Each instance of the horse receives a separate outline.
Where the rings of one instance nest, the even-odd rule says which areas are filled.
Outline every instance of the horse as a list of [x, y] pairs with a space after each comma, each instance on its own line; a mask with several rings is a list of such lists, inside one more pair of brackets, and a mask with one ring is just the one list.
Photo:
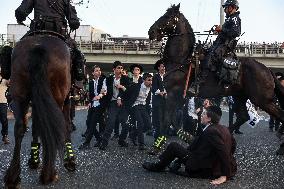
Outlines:
[[[164, 83], [167, 93], [167, 98], [165, 106], [166, 109], [164, 119], [161, 124], [168, 125], [173, 124], [176, 131], [178, 126], [176, 118], [176, 112], [181, 109], [184, 103], [184, 98], [182, 97], [183, 89], [182, 84], [185, 83], [188, 66], [189, 57], [190, 58], [194, 48], [195, 38], [193, 34], [193, 30], [187, 20], [183, 14], [179, 12], [179, 5], [177, 6], [173, 6], [166, 11], [166, 13], [151, 26], [148, 32], [149, 38], [151, 40], [158, 39], [156, 40], [161, 41], [164, 36], [168, 36], [167, 42], [164, 49], [163, 54], [162, 60], [166, 68], [166, 73], [164, 77]], [[176, 27], [172, 27], [173, 24]]]
[[75, 158], [72, 153], [70, 130], [70, 122], [68, 96], [71, 86], [71, 75], [70, 71], [71, 63], [71, 57], [69, 49], [62, 36], [54, 32], [43, 31], [38, 31], [24, 37], [17, 43], [12, 52], [11, 59], [10, 95], [12, 100], [15, 122], [14, 129], [15, 143], [13, 156], [9, 167], [4, 176], [5, 187], [10, 188], [18, 187], [20, 183], [20, 158], [21, 144], [25, 133], [26, 117], [30, 103], [32, 104], [32, 119], [33, 143], [39, 137], [42, 143], [43, 164], [40, 177], [41, 184], [48, 184], [59, 179], [55, 167], [55, 162], [57, 154], [62, 158], [64, 149], [65, 149], [64, 162], [65, 168], [70, 171], [75, 171]]
[[[225, 96], [232, 96], [236, 105], [236, 113], [237, 119], [230, 130], [233, 130], [247, 121], [249, 118], [248, 112], [246, 106], [246, 102], [248, 99], [254, 104], [271, 115], [275, 117], [284, 123], [284, 88], [276, 78], [272, 71], [264, 65], [251, 58], [245, 58], [239, 58], [240, 63], [238, 83], [233, 84], [226, 89], [221, 85], [219, 84], [219, 80], [216, 76], [216, 72], [209, 72], [205, 82], [200, 87], [199, 93], [195, 96], [206, 98]], [[164, 36], [168, 36], [168, 40], [165, 47], [163, 57], [167, 71], [164, 81], [168, 95], [167, 103], [175, 106], [165, 108], [167, 113], [177, 106], [173, 105], [183, 103], [181, 91], [185, 90], [188, 67], [192, 63], [188, 59], [191, 55], [194, 44], [193, 45], [194, 40], [188, 40], [194, 38], [194, 34], [189, 26], [184, 24], [185, 17], [179, 12], [180, 4], [176, 6], [174, 5], [168, 9], [166, 13], [157, 20], [151, 27], [148, 32], [150, 40], [151, 39], [161, 40]], [[282, 143], [276, 153], [280, 155], [284, 155], [284, 137], [280, 137]], [[275, 94], [279, 100], [281, 107], [277, 107], [273, 102], [274, 96]], [[278, 136], [282, 135], [284, 129], [283, 127], [278, 130]], [[189, 79], [189, 84], [191, 83], [193, 79]]]

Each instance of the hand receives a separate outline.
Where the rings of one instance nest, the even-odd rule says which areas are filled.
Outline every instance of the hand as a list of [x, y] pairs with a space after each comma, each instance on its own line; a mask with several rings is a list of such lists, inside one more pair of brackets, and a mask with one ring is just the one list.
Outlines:
[[117, 99], [117, 104], [119, 107], [122, 106], [122, 100], [121, 99]]
[[101, 97], [98, 95], [94, 97], [93, 100], [94, 101], [96, 101], [100, 99]]
[[91, 108], [91, 103], [88, 103], [88, 108]]
[[115, 86], [117, 87], [115, 88], [122, 89], [124, 88], [124, 86], [120, 84], [116, 84]]
[[210, 183], [214, 185], [219, 185], [226, 182], [227, 180], [227, 176], [222, 176], [218, 178], [211, 181]]
[[221, 31], [221, 26], [220, 25], [216, 25], [215, 30], [214, 31], [218, 33], [222, 32]]

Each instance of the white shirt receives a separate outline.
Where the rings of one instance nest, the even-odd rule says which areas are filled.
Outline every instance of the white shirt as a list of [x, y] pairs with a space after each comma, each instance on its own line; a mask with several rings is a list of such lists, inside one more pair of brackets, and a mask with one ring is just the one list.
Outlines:
[[[97, 90], [98, 82], [99, 78], [97, 79], [93, 79], [94, 83], [94, 95], [97, 96], [98, 94]], [[92, 105], [92, 107], [98, 107], [100, 105], [99, 100], [93, 100]]]
[[150, 87], [146, 87], [144, 83], [142, 83], [140, 87], [139, 95], [138, 96], [132, 107], [136, 106], [137, 105], [146, 105], [146, 100], [148, 95], [150, 91]]
[[111, 100], [117, 100], [117, 97], [119, 93], [119, 89], [115, 86], [119, 84], [120, 84], [120, 78], [116, 79], [114, 75], [113, 89], [113, 95]]

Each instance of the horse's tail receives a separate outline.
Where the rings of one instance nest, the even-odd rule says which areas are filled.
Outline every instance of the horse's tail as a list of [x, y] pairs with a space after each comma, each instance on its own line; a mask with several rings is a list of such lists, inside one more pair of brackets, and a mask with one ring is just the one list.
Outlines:
[[280, 104], [281, 109], [284, 109], [284, 88], [276, 77], [276, 75], [274, 74], [272, 70], [270, 70], [271, 73], [274, 79], [275, 87], [274, 92], [275, 90], [276, 97], [277, 97]]
[[50, 83], [48, 79], [47, 69], [48, 61], [48, 54], [46, 49], [39, 45], [32, 49], [29, 53], [29, 69], [31, 82], [32, 94], [32, 113], [33, 129], [39, 130], [40, 138], [42, 143], [43, 149], [43, 163], [48, 166], [54, 166], [55, 161], [57, 152], [58, 149], [60, 153], [63, 152], [65, 129], [64, 125], [65, 123], [63, 114], [61, 110], [53, 97], [50, 87]]
[[1, 51], [0, 61], [1, 67], [1, 74], [2, 78], [6, 79], [6, 80], [10, 79], [11, 73], [11, 56], [13, 48], [9, 46], [4, 46]]

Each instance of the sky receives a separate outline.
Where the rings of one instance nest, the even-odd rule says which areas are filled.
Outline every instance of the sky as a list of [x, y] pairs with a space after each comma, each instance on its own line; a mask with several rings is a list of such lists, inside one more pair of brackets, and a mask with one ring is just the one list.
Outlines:
[[[84, 0], [86, 3], [80, 6], [76, 6], [78, 17], [82, 20], [80, 24], [89, 25], [98, 28], [116, 37], [124, 35], [135, 37], [148, 37], [147, 32], [151, 25], [161, 16], [162, 16], [171, 5], [180, 3], [180, 10], [188, 20], [195, 32], [202, 32], [208, 30], [214, 25], [220, 23], [220, 0], [89, 0], [88, 5], [86, 0]], [[242, 21], [242, 33], [245, 32], [239, 41], [254, 42], [284, 42], [284, 0], [239, 0], [240, 9], [240, 17]], [[22, 0], [5, 0], [6, 2], [1, 4], [0, 11], [0, 34], [7, 34], [7, 24], [15, 24], [16, 20], [14, 14], [15, 9], [19, 6]], [[30, 20], [26, 19], [25, 24], [29, 24]], [[33, 13], [28, 17], [33, 18]], [[73, 0], [77, 2], [81, 0]]]

